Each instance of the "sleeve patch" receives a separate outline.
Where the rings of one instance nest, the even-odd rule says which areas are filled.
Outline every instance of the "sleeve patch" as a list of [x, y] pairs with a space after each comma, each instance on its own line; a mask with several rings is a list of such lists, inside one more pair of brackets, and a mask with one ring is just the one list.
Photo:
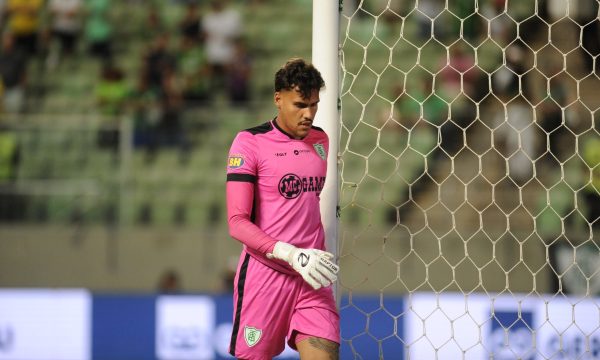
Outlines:
[[231, 154], [228, 159], [228, 168], [231, 169], [237, 169], [243, 166], [245, 162], [245, 158], [243, 155], [239, 154]]

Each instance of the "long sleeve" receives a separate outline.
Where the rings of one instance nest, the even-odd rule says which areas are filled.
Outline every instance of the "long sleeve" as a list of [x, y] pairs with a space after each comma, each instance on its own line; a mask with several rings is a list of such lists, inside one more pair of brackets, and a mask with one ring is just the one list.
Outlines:
[[268, 235], [253, 223], [251, 219], [254, 199], [254, 182], [240, 181], [229, 180], [226, 187], [227, 201], [228, 224], [230, 235], [250, 248], [263, 253], [267, 253], [272, 251], [274, 246], [277, 241]]

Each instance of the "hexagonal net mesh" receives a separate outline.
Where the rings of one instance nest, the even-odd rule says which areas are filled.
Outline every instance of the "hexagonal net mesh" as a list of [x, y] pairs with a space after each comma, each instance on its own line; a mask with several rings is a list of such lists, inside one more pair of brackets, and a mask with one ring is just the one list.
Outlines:
[[[596, 358], [600, 350], [600, 309], [595, 298], [600, 292], [599, 218], [600, 208], [600, 125], [598, 112], [600, 79], [598, 2], [578, 0], [490, 1], [415, 0], [411, 1], [358, 1], [345, 3], [341, 18], [341, 130], [340, 247], [342, 314], [358, 314], [365, 322], [353, 332], [341, 333], [347, 353], [361, 359], [361, 346], [375, 347], [380, 357], [425, 359], [494, 358], [501, 359]], [[378, 294], [381, 303], [375, 308], [363, 308], [352, 299], [362, 294]], [[378, 317], [390, 324], [388, 331], [372, 327]], [[396, 309], [386, 303], [400, 296], [405, 304]]]

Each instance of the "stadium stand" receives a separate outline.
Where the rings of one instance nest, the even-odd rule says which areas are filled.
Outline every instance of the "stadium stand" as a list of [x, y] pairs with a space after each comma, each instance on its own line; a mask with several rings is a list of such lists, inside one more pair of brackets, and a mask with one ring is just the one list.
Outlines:
[[[85, 42], [81, 41], [76, 59], [49, 70], [44, 67], [44, 56], [29, 64], [30, 83], [25, 114], [4, 114], [4, 121], [15, 129], [22, 149], [14, 190], [24, 195], [27, 210], [19, 221], [26, 224], [109, 226], [164, 228], [174, 232], [208, 228], [213, 235], [205, 237], [205, 246], [212, 246], [215, 237], [226, 237], [224, 214], [224, 162], [230, 142], [237, 131], [272, 118], [272, 74], [290, 56], [311, 57], [311, 0], [271, 0], [266, 1], [231, 1], [231, 5], [242, 14], [245, 39], [252, 57], [251, 102], [245, 107], [232, 107], [224, 91], [216, 91], [207, 102], [183, 109], [180, 115], [184, 146], [164, 146], [153, 152], [135, 143], [137, 104], [130, 104], [114, 116], [105, 116], [94, 95], [103, 63], [87, 54]], [[375, 24], [372, 16], [353, 16], [352, 41], [343, 44], [345, 68], [352, 73], [367, 61], [371, 71], [362, 71], [357, 79], [345, 79], [342, 94], [352, 93], [352, 97], [346, 97], [342, 108], [346, 128], [342, 129], [341, 149], [348, 148], [342, 164], [344, 173], [341, 201], [343, 209], [342, 222], [358, 228], [366, 224], [389, 224], [399, 217], [402, 225], [415, 232], [433, 217], [441, 230], [448, 227], [448, 209], [438, 206], [426, 218], [418, 209], [430, 206], [442, 194], [415, 190], [419, 187], [427, 189], [437, 180], [446, 178], [454, 165], [454, 186], [482, 187], [482, 194], [489, 194], [489, 185], [467, 177], [480, 166], [478, 158], [490, 146], [478, 140], [489, 139], [483, 126], [466, 126], [460, 130], [461, 142], [463, 129], [471, 150], [460, 152], [453, 164], [447, 154], [435, 150], [438, 139], [439, 124], [422, 120], [409, 125], [403, 122], [404, 113], [389, 114], [390, 103], [385, 101], [364, 101], [378, 94], [387, 99], [405, 79], [405, 91], [397, 99], [418, 107], [421, 88], [432, 72], [443, 71], [439, 59], [446, 59], [446, 48], [437, 41], [426, 42], [419, 34], [419, 15], [414, 12], [406, 15], [402, 38], [398, 39], [398, 24]], [[136, 89], [143, 64], [142, 58], [149, 42], [149, 8], [140, 1], [114, 1], [110, 4], [113, 27], [114, 63], [120, 67], [132, 92]], [[170, 34], [170, 50], [175, 50], [179, 42], [177, 25], [184, 11], [183, 2], [164, 0], [153, 2], [164, 31]], [[480, 69], [491, 72], [502, 64], [502, 48], [489, 39], [480, 43], [475, 52]], [[507, 182], [506, 186], [497, 188], [496, 205], [508, 209], [512, 206], [515, 185]], [[490, 178], [497, 178], [501, 157], [490, 153], [482, 162], [483, 173]], [[119, 139], [116, 149], [98, 144], [101, 130], [113, 130]], [[540, 186], [524, 187], [521, 195], [526, 203], [538, 203]], [[441, 191], [449, 204], [461, 204], [465, 194], [460, 191]], [[467, 209], [457, 227], [465, 230], [478, 214]], [[390, 68], [390, 58], [394, 67], [407, 73], [406, 79], [398, 78]], [[472, 207], [484, 206], [489, 199], [469, 199]], [[481, 108], [493, 110], [498, 101], [487, 99]], [[526, 231], [530, 225], [516, 222], [513, 232]], [[493, 112], [480, 114], [482, 123], [491, 123]], [[459, 32], [449, 31], [445, 41], [450, 43]], [[502, 230], [502, 225], [490, 221], [489, 229]], [[212, 283], [205, 281], [196, 286], [201, 289], [210, 288]], [[497, 215], [497, 211], [483, 214], [484, 221]], [[567, 206], [559, 193], [556, 206]], [[382, 250], [364, 243], [367, 252]], [[364, 157], [376, 141], [380, 146]], [[524, 14], [529, 10], [524, 6], [515, 10]], [[379, 209], [366, 215], [361, 209]], [[391, 76], [374, 76], [387, 70]], [[146, 109], [151, 117], [154, 103]], [[374, 206], [383, 200], [388, 206]], [[359, 192], [352, 184], [361, 184]], [[421, 65], [415, 66], [418, 55]]]

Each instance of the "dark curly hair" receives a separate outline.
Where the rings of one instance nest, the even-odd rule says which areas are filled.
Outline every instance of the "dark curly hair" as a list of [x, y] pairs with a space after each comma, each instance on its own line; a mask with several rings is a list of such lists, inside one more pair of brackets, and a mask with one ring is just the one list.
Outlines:
[[317, 90], [318, 91], [325, 86], [325, 84], [319, 71], [311, 64], [300, 58], [292, 58], [286, 62], [284, 66], [277, 71], [275, 75], [275, 91], [278, 92], [284, 90], [291, 90], [297, 87], [303, 98], [309, 98], [312, 91]]

